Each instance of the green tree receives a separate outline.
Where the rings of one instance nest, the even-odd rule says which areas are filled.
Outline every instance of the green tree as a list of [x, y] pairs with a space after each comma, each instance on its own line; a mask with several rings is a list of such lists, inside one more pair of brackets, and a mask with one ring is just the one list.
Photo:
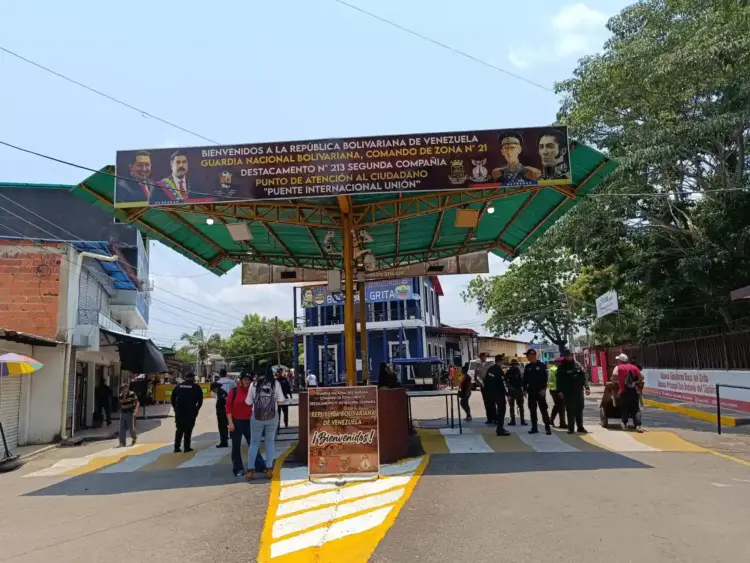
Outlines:
[[562, 351], [566, 346], [568, 335], [575, 330], [578, 323], [570, 303], [567, 289], [579, 270], [576, 260], [569, 254], [562, 253], [547, 245], [535, 245], [521, 260], [511, 265], [503, 276], [477, 277], [470, 282], [466, 291], [461, 294], [465, 302], [476, 301], [479, 311], [488, 315], [485, 327], [496, 335], [516, 334], [527, 330], [544, 336]]
[[569, 289], [571, 295], [587, 302], [611, 288], [621, 295], [621, 312], [598, 320], [592, 318], [590, 307], [577, 313], [590, 321], [596, 336], [607, 343], [663, 338], [680, 330], [722, 323], [729, 325], [736, 317], [748, 314], [747, 307], [730, 303], [729, 291], [750, 282], [750, 150], [750, 8], [747, 0], [643, 0], [626, 8], [607, 23], [612, 35], [601, 54], [582, 59], [572, 78], [557, 85], [564, 98], [558, 117], [579, 140], [596, 146], [618, 161], [619, 167], [595, 196], [579, 204], [540, 243], [575, 254], [583, 267], [581, 276]]
[[[252, 314], [245, 316], [240, 326], [234, 329], [230, 337], [225, 340], [222, 351], [225, 357], [229, 359], [234, 370], [243, 370], [250, 371], [255, 370], [258, 364], [263, 361], [270, 361], [274, 366], [277, 362], [277, 345], [275, 319]], [[284, 320], [278, 319], [278, 327], [279, 345], [282, 364], [291, 367], [293, 360], [292, 341], [293, 333], [293, 324], [291, 320]]]
[[181, 341], [187, 342], [187, 346], [182, 349], [178, 350], [178, 358], [185, 357], [191, 353], [194, 363], [196, 359], [200, 361], [200, 367], [197, 376], [207, 376], [205, 362], [208, 358], [208, 353], [217, 353], [221, 352], [223, 344], [220, 334], [214, 334], [208, 337], [203, 328], [199, 326], [192, 334], [184, 333], [181, 337]]

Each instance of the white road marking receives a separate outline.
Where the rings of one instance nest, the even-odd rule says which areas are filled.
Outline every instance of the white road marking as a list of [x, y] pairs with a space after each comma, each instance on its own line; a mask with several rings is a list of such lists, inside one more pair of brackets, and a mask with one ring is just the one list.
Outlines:
[[445, 436], [452, 435], [457, 435], [472, 434], [476, 433], [474, 428], [468, 427], [463, 427], [462, 431], [457, 427], [455, 428], [444, 428], [440, 429], [441, 434]]
[[209, 447], [198, 451], [198, 452], [190, 459], [177, 466], [178, 469], [182, 468], [201, 467], [217, 464], [216, 463], [230, 453], [229, 449], [221, 448]]
[[280, 519], [274, 523], [272, 537], [277, 538], [293, 533], [302, 531], [306, 529], [335, 519], [345, 517], [360, 512], [388, 505], [394, 503], [402, 497], [405, 492], [403, 488], [378, 495], [357, 500], [349, 503], [333, 506]]
[[117, 463], [103, 469], [98, 473], [124, 473], [136, 471], [157, 460], [161, 455], [173, 451], [173, 446], [169, 445], [143, 454], [130, 456]]
[[609, 430], [601, 428], [596, 428], [588, 433], [593, 439], [605, 448], [618, 452], [659, 452], [660, 450], [642, 443], [637, 440], [627, 432]]
[[744, 479], [731, 479], [734, 481], [739, 482], [750, 483], [750, 480]]
[[282, 487], [296, 485], [304, 482], [308, 480], [308, 466], [298, 466], [300, 467], [288, 468], [282, 467], [280, 475], [280, 483]]
[[69, 471], [83, 467], [96, 458], [114, 456], [123, 454], [124, 448], [109, 448], [96, 453], [78, 458], [67, 458], [59, 461], [50, 467], [27, 475], [24, 477], [59, 476]]
[[393, 507], [386, 507], [359, 516], [335, 523], [329, 528], [322, 528], [274, 543], [271, 547], [271, 557], [274, 558], [310, 547], [317, 546], [330, 541], [366, 531], [383, 523]]
[[486, 442], [481, 434], [465, 434], [463, 435], [445, 435], [444, 437], [449, 453], [456, 454], [493, 453], [492, 449]]
[[403, 487], [410, 481], [412, 475], [405, 475], [378, 479], [374, 481], [346, 487], [338, 488], [326, 492], [302, 499], [281, 502], [277, 510], [277, 515], [281, 516], [329, 504], [334, 504], [347, 500], [355, 499], [362, 496], [380, 493], [392, 488]]
[[414, 459], [399, 463], [386, 465], [382, 466], [380, 472], [381, 476], [389, 476], [409, 472], [414, 472], [423, 460], [423, 457], [419, 457]]
[[716, 483], [712, 483], [712, 485], [718, 487], [722, 488], [726, 487], [730, 487], [732, 486], [728, 484]]
[[517, 434], [521, 441], [532, 448], [537, 452], [546, 453], [568, 453], [579, 452], [580, 450], [560, 440], [555, 434], [547, 435], [541, 431], [537, 434], [530, 434], [526, 431], [520, 431]]
[[332, 484], [328, 484], [314, 483], [309, 481], [305, 481], [299, 484], [282, 488], [279, 499], [283, 501], [290, 499], [309, 494], [321, 492], [329, 490], [336, 489], [338, 485]]

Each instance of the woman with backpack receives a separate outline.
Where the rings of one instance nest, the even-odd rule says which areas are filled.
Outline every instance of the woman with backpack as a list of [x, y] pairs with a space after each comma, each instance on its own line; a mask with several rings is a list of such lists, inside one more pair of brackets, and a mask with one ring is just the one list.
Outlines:
[[[286, 401], [280, 384], [274, 377], [273, 372], [268, 365], [263, 376], [254, 381], [250, 387], [246, 400], [246, 404], [252, 407], [252, 415], [250, 420], [251, 432], [250, 450], [248, 459], [254, 459], [258, 454], [262, 435], [265, 434], [266, 463], [265, 477], [272, 478], [273, 465], [275, 458], [275, 447], [276, 431], [279, 420], [277, 407]], [[254, 479], [254, 470], [249, 468], [247, 475], [247, 481]]]

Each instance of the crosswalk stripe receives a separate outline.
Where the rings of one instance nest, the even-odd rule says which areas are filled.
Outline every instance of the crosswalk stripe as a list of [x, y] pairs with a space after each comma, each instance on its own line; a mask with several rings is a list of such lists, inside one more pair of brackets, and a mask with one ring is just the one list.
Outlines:
[[444, 438], [448, 449], [451, 454], [488, 453], [491, 453], [493, 450], [486, 442], [481, 434], [465, 434], [461, 435], [445, 435]]
[[418, 432], [423, 450], [428, 454], [445, 454], [449, 453], [445, 438], [438, 432], [420, 429]]
[[208, 447], [196, 452], [192, 458], [177, 466], [177, 468], [182, 468], [203, 467], [216, 464], [218, 462], [227, 455], [226, 449], [212, 447]]
[[331, 484], [315, 483], [308, 480], [300, 483], [294, 486], [284, 487], [280, 493], [280, 500], [284, 501], [290, 499], [308, 495], [315, 493], [318, 493], [337, 488], [336, 484]]
[[554, 434], [548, 436], [542, 432], [535, 434], [530, 434], [522, 430], [518, 435], [521, 440], [535, 451], [542, 453], [568, 453], [579, 452], [580, 450], [564, 442]]
[[402, 488], [387, 492], [346, 503], [279, 519], [273, 525], [272, 538], [278, 538], [302, 531], [331, 521], [340, 518], [392, 504], [401, 498], [406, 491]]
[[620, 453], [629, 452], [652, 452], [660, 450], [638, 441], [629, 433], [620, 431], [612, 431], [602, 428], [595, 428], [586, 436], [604, 448]]
[[513, 434], [512, 432], [510, 436], [497, 436], [494, 430], [493, 430], [482, 433], [482, 434], [485, 441], [494, 452], [504, 453], [527, 452], [535, 451], [530, 446], [521, 441], [518, 434]]
[[705, 452], [706, 449], [691, 443], [671, 432], [650, 431], [642, 434], [629, 434], [636, 440], [641, 443], [661, 451], [682, 452]]
[[142, 454], [128, 457], [119, 463], [111, 465], [101, 470], [100, 473], [110, 474], [113, 473], [124, 473], [136, 471], [149, 464], [155, 461], [162, 455], [172, 450], [173, 445], [166, 445], [152, 451]]
[[562, 441], [582, 452], [606, 452], [608, 451], [593, 440], [587, 440], [587, 435], [575, 434], [568, 434], [566, 430], [560, 430], [555, 432], [555, 435]]
[[328, 528], [322, 528], [284, 540], [273, 543], [270, 550], [272, 558], [295, 552], [327, 542], [366, 531], [383, 523], [393, 507], [388, 506], [359, 516], [335, 523]]

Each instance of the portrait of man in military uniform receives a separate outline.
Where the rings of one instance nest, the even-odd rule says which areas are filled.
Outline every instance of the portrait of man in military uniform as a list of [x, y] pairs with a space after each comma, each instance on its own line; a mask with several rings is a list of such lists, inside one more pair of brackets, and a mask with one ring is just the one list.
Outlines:
[[522, 136], [519, 132], [512, 131], [502, 133], [498, 138], [501, 147], [501, 151], [506, 161], [506, 165], [492, 170], [492, 176], [495, 181], [505, 185], [525, 185], [537, 181], [541, 175], [541, 171], [535, 168], [529, 166], [525, 166], [519, 159], [523, 149], [523, 140]]
[[571, 176], [568, 161], [568, 152], [567, 139], [563, 132], [558, 129], [551, 128], [542, 132], [539, 140], [538, 149], [540, 157], [542, 163], [541, 180], [571, 179]]

